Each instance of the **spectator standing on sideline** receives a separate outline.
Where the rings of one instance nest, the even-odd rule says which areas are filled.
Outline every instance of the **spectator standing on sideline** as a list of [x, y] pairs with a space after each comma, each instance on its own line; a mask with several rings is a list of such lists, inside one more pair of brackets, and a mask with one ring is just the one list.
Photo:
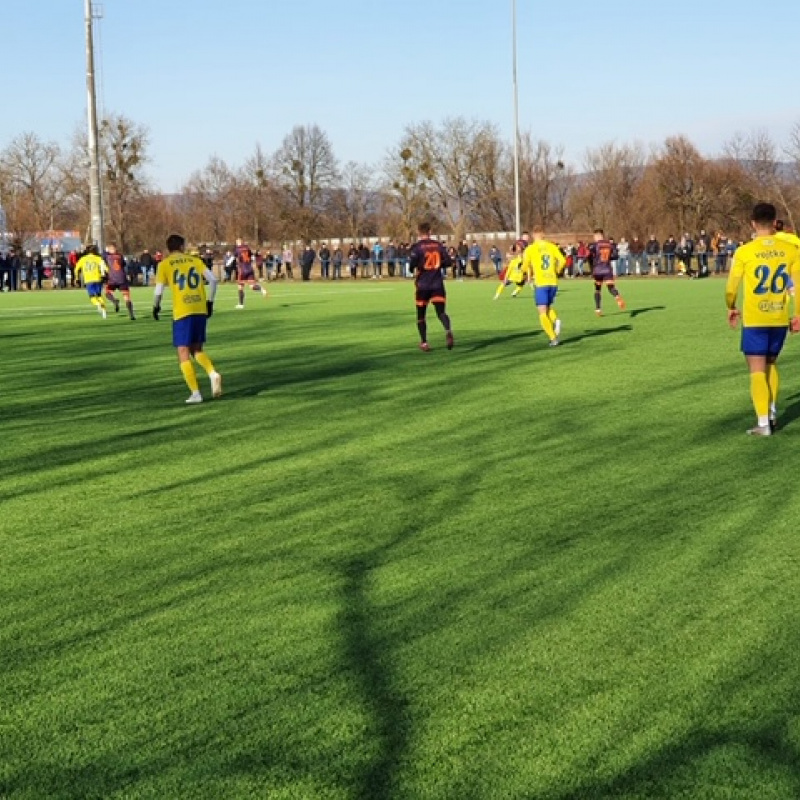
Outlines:
[[293, 257], [294, 255], [291, 247], [287, 244], [283, 250], [282, 255], [282, 262], [284, 266], [287, 279], [293, 280]]
[[684, 274], [691, 278], [695, 278], [697, 273], [692, 269], [692, 259], [693, 249], [688, 235], [684, 234], [679, 241], [675, 252], [678, 262], [678, 270], [680, 274]]
[[627, 276], [630, 271], [630, 244], [624, 235], [617, 245], [618, 258], [617, 265], [617, 274], [621, 276]]
[[360, 270], [360, 276], [363, 280], [369, 277], [370, 257], [370, 251], [365, 242], [361, 242], [358, 247], [358, 258]]
[[383, 248], [379, 239], [373, 246], [372, 251], [373, 279], [382, 279], [383, 252]]
[[475, 278], [480, 279], [480, 265], [482, 254], [482, 249], [476, 240], [474, 240], [469, 248], [468, 253], [469, 264]]
[[489, 252], [489, 258], [495, 270], [497, 276], [499, 277], [502, 267], [502, 262], [503, 260], [501, 251], [496, 245], [492, 245]]
[[320, 247], [319, 256], [321, 267], [321, 279], [330, 280], [330, 274], [331, 252], [326, 242], [323, 242]]
[[588, 246], [585, 242], [579, 241], [576, 255], [575, 270], [576, 274], [581, 277], [584, 275], [584, 266], [586, 265], [590, 255]]
[[334, 250], [332, 256], [333, 275], [332, 276], [333, 280], [340, 280], [342, 276], [343, 252], [341, 246], [337, 245]]
[[457, 258], [457, 278], [462, 281], [466, 274], [466, 270], [469, 250], [466, 240], [462, 240], [459, 244], [456, 250]]
[[354, 244], [351, 244], [348, 253], [348, 264], [349, 274], [351, 279], [357, 279], [358, 267], [358, 250]]
[[394, 240], [390, 240], [387, 246], [385, 253], [387, 264], [387, 268], [388, 276], [392, 278], [395, 277], [396, 272], [397, 250]]
[[659, 242], [655, 235], [651, 234], [645, 247], [645, 251], [647, 262], [647, 272], [651, 275], [657, 275], [661, 269], [661, 247]]
[[640, 275], [646, 272], [646, 267], [644, 259], [644, 243], [640, 240], [638, 236], [634, 236], [629, 246], [630, 258], [631, 272], [636, 275]]
[[664, 243], [662, 248], [663, 260], [663, 271], [668, 275], [674, 274], [676, 254], [678, 244], [673, 235], [670, 235]]
[[312, 268], [315, 260], [317, 256], [316, 251], [312, 248], [310, 244], [307, 244], [301, 256], [300, 262], [301, 270], [301, 279], [306, 282], [310, 281]]
[[155, 268], [155, 262], [153, 256], [146, 248], [141, 254], [139, 260], [141, 271], [142, 285], [147, 286]]

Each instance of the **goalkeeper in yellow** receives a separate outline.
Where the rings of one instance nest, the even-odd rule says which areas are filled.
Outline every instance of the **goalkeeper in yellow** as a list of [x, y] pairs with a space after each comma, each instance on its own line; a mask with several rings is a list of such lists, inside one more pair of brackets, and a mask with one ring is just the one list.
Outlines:
[[104, 320], [107, 315], [103, 296], [102, 283], [108, 271], [105, 261], [99, 256], [97, 246], [93, 244], [87, 247], [84, 254], [77, 262], [75, 268], [75, 277], [78, 281], [82, 274], [84, 284], [91, 302], [97, 309]]
[[[790, 321], [790, 285], [800, 281], [800, 250], [793, 242], [778, 238], [775, 233], [776, 209], [769, 203], [759, 203], [753, 209], [751, 223], [755, 234], [752, 240], [735, 251], [726, 289], [726, 302], [730, 327], [736, 328], [741, 317], [743, 323], [741, 345], [750, 373], [751, 396], [757, 419], [757, 425], [746, 432], [751, 435], [768, 436], [775, 431], [779, 380], [776, 362], [782, 349], [788, 330], [800, 331], [800, 319], [796, 316]], [[742, 289], [742, 311], [736, 308], [740, 285]]]
[[[186, 404], [197, 404], [203, 402], [192, 358], [206, 371], [210, 380], [213, 398], [222, 395], [222, 378], [203, 349], [206, 338], [206, 322], [213, 312], [213, 305], [217, 284], [216, 277], [197, 256], [184, 254], [185, 240], [181, 235], [173, 234], [167, 238], [168, 255], [158, 265], [154, 297], [153, 318], [159, 320], [162, 295], [166, 286], [171, 289], [173, 317], [173, 344], [177, 351], [180, 368], [191, 393]], [[206, 292], [205, 281], [209, 286]]]
[[558, 281], [566, 265], [566, 259], [557, 246], [544, 238], [544, 232], [541, 228], [533, 230], [533, 240], [524, 251], [522, 269], [532, 276], [534, 287], [535, 301], [539, 315], [539, 321], [549, 340], [549, 346], [554, 347], [559, 345], [561, 322], [553, 306], [558, 289]]

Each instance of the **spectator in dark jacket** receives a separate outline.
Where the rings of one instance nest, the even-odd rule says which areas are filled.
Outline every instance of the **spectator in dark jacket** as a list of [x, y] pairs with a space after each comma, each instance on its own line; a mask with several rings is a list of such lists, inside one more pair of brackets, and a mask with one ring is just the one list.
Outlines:
[[675, 261], [678, 244], [674, 237], [671, 234], [664, 243], [662, 250], [664, 259], [664, 272], [667, 274], [674, 274], [674, 269]]
[[301, 256], [300, 262], [301, 270], [301, 277], [303, 281], [309, 281], [311, 278], [311, 271], [317, 256], [316, 251], [312, 248], [310, 244], [307, 244]]
[[320, 246], [319, 257], [321, 264], [321, 277], [326, 280], [330, 279], [330, 273], [331, 251], [325, 242]]

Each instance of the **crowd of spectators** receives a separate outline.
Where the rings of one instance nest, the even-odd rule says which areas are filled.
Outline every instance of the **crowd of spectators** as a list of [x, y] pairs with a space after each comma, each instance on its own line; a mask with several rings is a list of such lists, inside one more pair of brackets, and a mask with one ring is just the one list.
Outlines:
[[[295, 278], [295, 266], [299, 267], [301, 280], [308, 281], [315, 275], [324, 280], [410, 278], [409, 259], [410, 243], [390, 240], [345, 244], [322, 241], [295, 249], [292, 245], [253, 250], [254, 268], [258, 280], [274, 281]], [[695, 236], [686, 233], [678, 239], [670, 235], [662, 242], [653, 234], [645, 242], [637, 236], [615, 240], [616, 252], [612, 265], [616, 277], [671, 275], [684, 275], [693, 278], [726, 273], [733, 253], [740, 243], [718, 231], [712, 235], [702, 230]], [[5, 254], [0, 253], [0, 291], [75, 287], [74, 266], [79, 255], [75, 252], [46, 255], [29, 251], [21, 252], [12, 248]], [[484, 265], [487, 260], [493, 274], [498, 275], [514, 253], [513, 247], [505, 254], [495, 241], [486, 252], [477, 239], [464, 239], [447, 247], [453, 264], [447, 277], [462, 280], [467, 277], [482, 278]], [[145, 250], [139, 254], [124, 257], [130, 285], [148, 286], [153, 284], [161, 252]], [[202, 247], [196, 252], [223, 282], [237, 281], [237, 259], [233, 249], [214, 250], [210, 247]], [[574, 278], [590, 274], [588, 240], [559, 246], [567, 259], [566, 276]]]
[[[612, 265], [616, 277], [634, 276], [683, 275], [692, 278], [704, 278], [713, 273], [718, 275], [727, 273], [732, 255], [741, 243], [718, 231], [711, 235], [703, 229], [695, 237], [686, 232], [677, 241], [674, 235], [670, 235], [662, 242], [653, 234], [644, 242], [636, 235], [629, 241], [625, 236], [614, 242], [616, 249]], [[567, 259], [567, 274], [571, 277], [578, 277], [590, 273], [588, 242], [579, 241], [575, 243], [561, 247]]]

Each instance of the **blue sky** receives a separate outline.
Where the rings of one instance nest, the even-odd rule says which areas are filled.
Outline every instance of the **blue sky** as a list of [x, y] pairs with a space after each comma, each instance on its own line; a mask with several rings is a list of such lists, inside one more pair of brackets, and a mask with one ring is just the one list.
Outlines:
[[[100, 101], [105, 110], [123, 114], [150, 128], [153, 184], [172, 192], [215, 154], [237, 167], [260, 145], [267, 153], [275, 150], [294, 124], [316, 123], [328, 133], [339, 160], [377, 164], [409, 123], [460, 115], [493, 121], [510, 141], [512, 128], [511, 0], [338, 0], [193, 0], [105, 0], [96, 38]], [[769, 7], [776, 24], [759, 24], [755, 4], [734, 0], [677, 0], [661, 4], [629, 0], [554, 2], [517, 0], [520, 127], [565, 149], [567, 161], [579, 167], [586, 149], [609, 141], [657, 144], [669, 135], [684, 133], [708, 156], [717, 153], [732, 133], [766, 129], [782, 144], [800, 117], [800, 104], [794, 92], [796, 33], [800, 28], [800, 3], [795, 0], [773, 0]], [[0, 149], [24, 130], [67, 146], [74, 129], [85, 124], [84, 0], [3, 0], [4, 111], [0, 116]], [[775, 44], [761, 55], [750, 49], [753, 29]]]

